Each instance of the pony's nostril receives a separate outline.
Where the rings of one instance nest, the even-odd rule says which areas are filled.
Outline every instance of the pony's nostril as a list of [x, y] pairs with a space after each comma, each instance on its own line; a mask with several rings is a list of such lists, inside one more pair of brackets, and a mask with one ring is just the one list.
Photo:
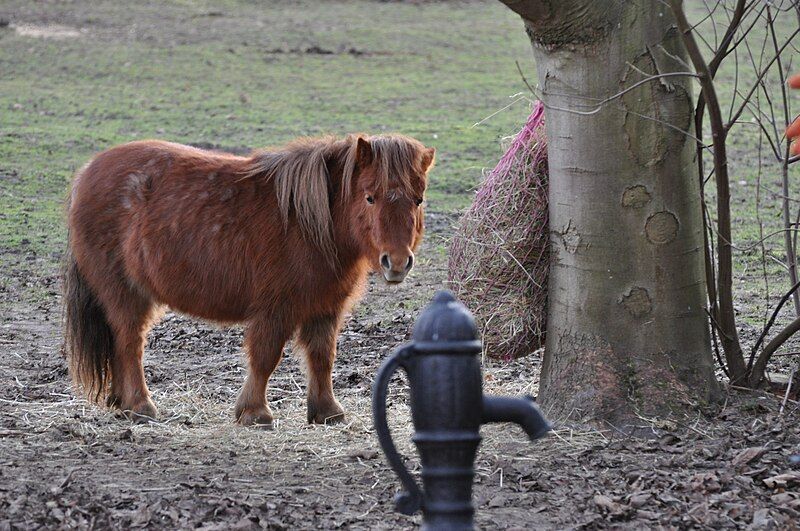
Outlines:
[[413, 267], [414, 258], [413, 254], [411, 255], [409, 255], [406, 266], [405, 270], [408, 271]]
[[388, 254], [382, 254], [380, 258], [380, 263], [383, 268], [387, 270], [391, 269], [391, 265], [390, 260]]

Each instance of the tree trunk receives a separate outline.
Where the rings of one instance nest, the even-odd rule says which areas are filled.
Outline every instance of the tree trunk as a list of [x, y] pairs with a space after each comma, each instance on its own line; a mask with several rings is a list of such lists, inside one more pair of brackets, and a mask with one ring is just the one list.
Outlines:
[[[692, 78], [675, 74], [691, 70], [669, 6], [655, 1], [599, 2], [588, 0], [501, 0], [522, 17], [532, 43], [546, 115], [550, 182], [551, 265], [546, 346], [539, 399], [552, 416], [577, 420], [600, 420], [628, 427], [637, 416], [666, 416], [683, 413], [718, 398], [707, 320], [702, 217], [694, 142], [691, 137], [693, 125]], [[598, 105], [635, 84], [654, 75], [663, 75], [605, 103]]]

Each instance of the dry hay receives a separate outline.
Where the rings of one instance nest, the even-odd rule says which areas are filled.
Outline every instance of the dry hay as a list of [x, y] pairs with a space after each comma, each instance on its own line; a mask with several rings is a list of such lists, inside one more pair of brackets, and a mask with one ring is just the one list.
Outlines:
[[511, 359], [531, 353], [543, 345], [546, 315], [549, 235], [547, 201], [548, 177], [543, 105], [537, 102], [525, 126], [516, 136], [507, 151], [479, 188], [473, 203], [461, 219], [451, 244], [448, 268], [448, 279], [453, 290], [475, 315], [481, 326], [485, 353], [494, 358]]

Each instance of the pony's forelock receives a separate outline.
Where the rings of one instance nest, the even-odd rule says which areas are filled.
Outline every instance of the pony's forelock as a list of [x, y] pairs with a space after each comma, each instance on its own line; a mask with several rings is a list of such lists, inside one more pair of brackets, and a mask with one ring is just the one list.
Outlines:
[[[398, 187], [406, 193], [411, 193], [417, 188], [424, 188], [425, 168], [420, 167], [422, 155], [425, 149], [424, 145], [415, 139], [407, 136], [396, 134], [388, 134], [364, 137], [369, 143], [371, 149], [374, 184], [378, 191], [385, 193], [389, 188]], [[352, 135], [350, 151], [348, 155], [348, 163], [344, 176], [343, 199], [350, 198], [352, 193], [353, 175], [356, 165], [358, 135]], [[423, 179], [422, 183], [415, 183], [414, 179]]]

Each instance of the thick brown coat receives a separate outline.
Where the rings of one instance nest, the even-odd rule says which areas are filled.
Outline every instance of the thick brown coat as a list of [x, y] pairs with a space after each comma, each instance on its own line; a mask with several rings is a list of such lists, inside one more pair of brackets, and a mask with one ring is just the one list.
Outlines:
[[132, 142], [101, 153], [75, 176], [69, 205], [69, 255], [65, 279], [66, 343], [73, 380], [96, 400], [102, 398], [132, 415], [150, 417], [157, 414], [144, 379], [142, 356], [147, 332], [163, 307], [223, 323], [247, 323], [245, 345], [250, 361], [250, 372], [235, 409], [240, 423], [270, 423], [273, 418], [265, 399], [267, 380], [280, 360], [283, 344], [294, 335], [306, 352], [309, 369], [308, 419], [315, 422], [343, 418], [342, 410], [332, 393], [331, 374], [337, 336], [344, 312], [360, 294], [369, 270], [382, 270], [388, 280], [402, 279], [410, 268], [423, 230], [422, 200], [434, 152], [413, 139], [399, 135], [366, 137], [351, 135], [342, 139], [331, 137], [299, 139], [280, 148], [243, 157], [159, 141]]

